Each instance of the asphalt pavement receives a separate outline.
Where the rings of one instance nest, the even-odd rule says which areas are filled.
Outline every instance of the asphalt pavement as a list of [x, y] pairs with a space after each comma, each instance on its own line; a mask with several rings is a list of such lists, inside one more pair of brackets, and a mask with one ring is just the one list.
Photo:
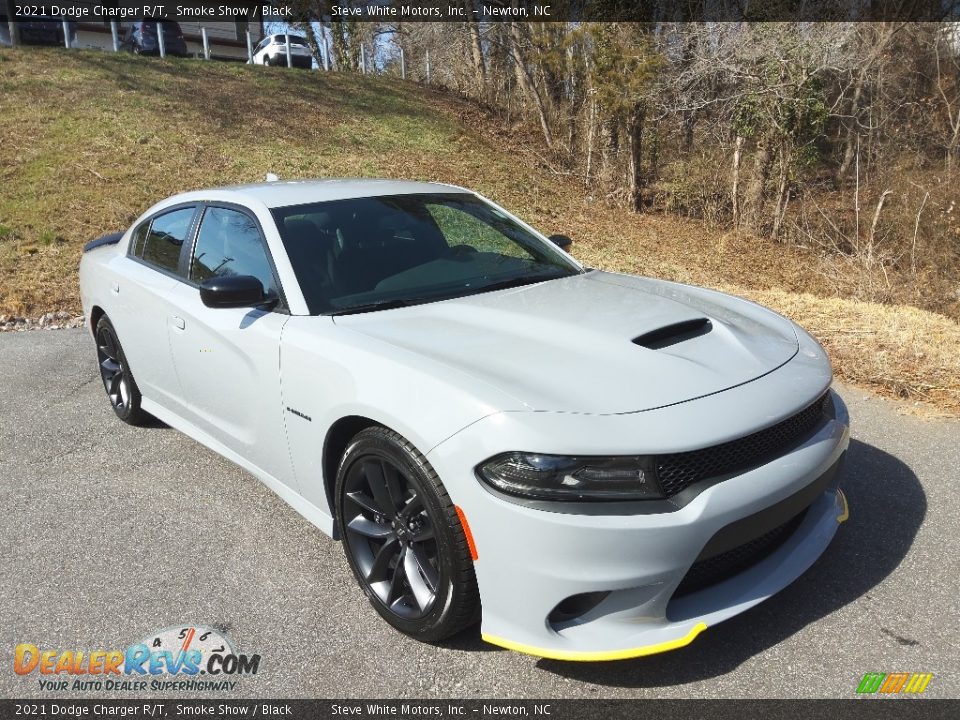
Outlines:
[[759, 607], [702, 633], [690, 646], [670, 653], [616, 663], [584, 664], [536, 659], [484, 644], [475, 628], [439, 646], [418, 643], [391, 630], [360, 595], [339, 545], [302, 519], [256, 479], [168, 426], [130, 428], [113, 416], [96, 372], [92, 340], [81, 330], [0, 333], [0, 697], [93, 697], [97, 695], [41, 691], [36, 673], [20, 677], [13, 672], [14, 646], [26, 642], [61, 651], [124, 647], [162, 628], [197, 623], [224, 630], [239, 651], [262, 656], [258, 674], [240, 680], [233, 697], [600, 698], [663, 697], [851, 697], [864, 672], [933, 672], [926, 697], [960, 697], [960, 554], [957, 550], [960, 533], [960, 422], [917, 419], [890, 402], [850, 387], [839, 387], [851, 410], [853, 439], [843, 481], [852, 513], [821, 560], [793, 585]]

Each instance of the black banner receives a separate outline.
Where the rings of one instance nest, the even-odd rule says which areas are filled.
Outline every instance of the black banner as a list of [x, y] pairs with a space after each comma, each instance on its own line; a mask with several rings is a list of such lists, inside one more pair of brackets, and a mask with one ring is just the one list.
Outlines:
[[28, 2], [21, 0], [0, 0], [0, 13], [14, 22], [32, 22], [51, 18], [83, 22], [102, 22], [158, 19], [228, 21], [248, 20], [295, 21], [312, 20], [374, 22], [492, 22], [513, 21], [558, 22], [595, 22], [622, 21], [656, 23], [675, 22], [846, 21], [927, 21], [960, 20], [960, 0], [406, 0], [212, 0], [205, 2], [186, 0], [180, 2], [140, 0], [75, 0]]
[[242, 718], [246, 717], [311, 719], [344, 718], [394, 718], [398, 720], [462, 720], [466, 718], [539, 718], [546, 720], [578, 720], [582, 718], [619, 718], [669, 720], [787, 720], [792, 718], [807, 720], [865, 720], [877, 718], [881, 720], [954, 720], [960, 712], [960, 701], [911, 699], [809, 700], [446, 700], [190, 700], [145, 698], [116, 700], [0, 700], [0, 716], [6, 720], [21, 718]]

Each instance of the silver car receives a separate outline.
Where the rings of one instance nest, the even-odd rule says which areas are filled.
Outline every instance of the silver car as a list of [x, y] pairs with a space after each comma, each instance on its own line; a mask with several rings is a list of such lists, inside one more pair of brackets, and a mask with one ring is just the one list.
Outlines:
[[386, 622], [416, 638], [435, 642], [480, 621], [483, 639], [514, 650], [564, 660], [605, 660], [641, 656], [687, 645], [703, 630], [771, 597], [798, 577], [822, 554], [849, 511], [838, 485], [848, 440], [847, 408], [831, 387], [832, 372], [826, 353], [810, 335], [787, 319], [745, 300], [697, 287], [585, 268], [566, 252], [568, 237], [545, 237], [501, 207], [464, 188], [428, 183], [364, 180], [269, 183], [198, 191], [171, 197], [150, 208], [126, 231], [88, 244], [80, 266], [82, 299], [107, 397], [120, 420], [136, 424], [151, 414], [247, 469], [321, 530], [340, 540], [361, 589]]

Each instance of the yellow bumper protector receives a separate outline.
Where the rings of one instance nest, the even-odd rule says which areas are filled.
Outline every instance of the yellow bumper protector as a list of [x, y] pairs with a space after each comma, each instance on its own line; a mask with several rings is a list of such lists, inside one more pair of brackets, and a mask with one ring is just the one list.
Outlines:
[[837, 493], [842, 505], [842, 511], [836, 518], [838, 523], [842, 523], [848, 520], [849, 516], [849, 505], [845, 495], [842, 491], [838, 489]]
[[622, 660], [656, 654], [680, 648], [689, 644], [708, 626], [701, 622], [696, 625], [683, 637], [660, 643], [640, 647], [608, 651], [573, 651], [546, 649], [538, 648], [482, 633], [482, 639], [488, 643], [519, 652], [543, 658], [568, 661], [581, 661], [585, 662]]

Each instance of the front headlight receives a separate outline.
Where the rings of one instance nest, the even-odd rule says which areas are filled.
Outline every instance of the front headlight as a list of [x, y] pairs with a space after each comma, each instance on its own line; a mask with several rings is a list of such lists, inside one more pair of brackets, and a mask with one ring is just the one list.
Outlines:
[[487, 484], [504, 493], [533, 499], [573, 501], [614, 501], [659, 499], [664, 497], [656, 481], [652, 458], [640, 456], [596, 457], [577, 457], [518, 452], [511, 452], [495, 456], [477, 467], [477, 474]]

